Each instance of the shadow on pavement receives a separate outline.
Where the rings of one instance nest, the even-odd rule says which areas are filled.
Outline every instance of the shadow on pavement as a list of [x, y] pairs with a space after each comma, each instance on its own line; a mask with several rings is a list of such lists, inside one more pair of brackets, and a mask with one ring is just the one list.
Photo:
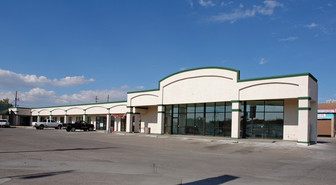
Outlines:
[[223, 176], [214, 177], [200, 180], [192, 182], [187, 183], [183, 183], [183, 185], [219, 185], [227, 182], [232, 181], [238, 178], [239, 178], [239, 177], [228, 175], [221, 175]]
[[0, 154], [4, 154], [8, 153], [6, 154], [13, 153], [28, 153], [45, 152], [56, 152], [73, 151], [83, 151], [96, 150], [113, 149], [117, 147], [103, 147], [101, 148], [75, 148], [59, 149], [43, 150], [27, 151], [14, 151], [4, 152], [0, 152]]
[[53, 176], [62, 174], [71, 173], [75, 170], [67, 170], [67, 171], [51, 172], [42, 173], [32, 174], [25, 175], [11, 176], [5, 178], [13, 178], [28, 179], [32, 179], [41, 178]]

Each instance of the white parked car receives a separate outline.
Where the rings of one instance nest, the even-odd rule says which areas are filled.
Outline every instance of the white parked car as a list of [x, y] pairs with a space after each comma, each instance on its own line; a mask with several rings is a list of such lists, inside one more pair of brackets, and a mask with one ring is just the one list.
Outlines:
[[0, 119], [0, 126], [3, 127], [9, 127], [9, 123], [7, 119]]
[[34, 122], [32, 123], [33, 127], [35, 127], [37, 129], [41, 129], [41, 130], [45, 128], [49, 128], [62, 129], [62, 123], [55, 122], [54, 120], [50, 120], [48, 119], [44, 122]]

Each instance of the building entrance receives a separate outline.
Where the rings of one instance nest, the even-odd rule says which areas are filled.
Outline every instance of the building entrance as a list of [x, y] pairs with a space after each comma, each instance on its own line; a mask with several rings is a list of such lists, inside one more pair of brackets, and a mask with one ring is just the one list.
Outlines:
[[106, 130], [106, 125], [107, 121], [106, 116], [97, 116], [96, 119], [96, 130]]
[[125, 133], [126, 129], [126, 116], [125, 116], [121, 118], [121, 131], [124, 131]]

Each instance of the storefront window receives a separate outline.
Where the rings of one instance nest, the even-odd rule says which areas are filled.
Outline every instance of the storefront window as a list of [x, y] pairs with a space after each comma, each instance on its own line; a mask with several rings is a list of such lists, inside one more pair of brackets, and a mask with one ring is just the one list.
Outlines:
[[243, 118], [241, 126], [241, 133], [243, 137], [250, 138], [274, 138], [283, 139], [283, 121], [284, 117], [283, 108], [283, 100], [270, 100], [268, 101], [247, 101], [242, 104], [242, 112]]
[[218, 102], [214, 103], [206, 103], [192, 104], [170, 105], [166, 105], [165, 121], [165, 125], [169, 131], [167, 132], [170, 134], [177, 134], [198, 135], [221, 136], [231, 136], [231, 103], [225, 102]]

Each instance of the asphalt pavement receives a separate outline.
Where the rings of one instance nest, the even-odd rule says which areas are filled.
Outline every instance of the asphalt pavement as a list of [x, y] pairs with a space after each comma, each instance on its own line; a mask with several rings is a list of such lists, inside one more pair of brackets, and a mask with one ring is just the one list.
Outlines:
[[79, 131], [74, 133], [63, 130], [57, 130], [51, 129], [39, 130], [23, 128], [0, 128], [0, 184], [8, 185], [17, 184], [33, 185], [44, 184], [52, 185], [67, 184], [98, 184], [153, 185], [176, 184], [199, 185], [206, 184], [217, 185], [221, 184], [230, 185], [252, 184], [261, 185], [279, 184], [288, 185], [314, 185], [319, 184], [332, 185], [336, 184], [336, 140], [332, 138], [318, 138], [318, 144], [309, 146], [302, 146], [290, 141], [272, 140], [240, 139], [236, 140], [218, 137], [151, 135], [138, 134], [87, 132]]

